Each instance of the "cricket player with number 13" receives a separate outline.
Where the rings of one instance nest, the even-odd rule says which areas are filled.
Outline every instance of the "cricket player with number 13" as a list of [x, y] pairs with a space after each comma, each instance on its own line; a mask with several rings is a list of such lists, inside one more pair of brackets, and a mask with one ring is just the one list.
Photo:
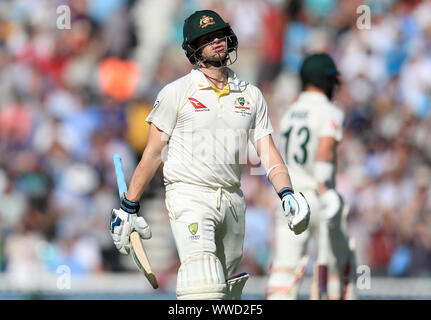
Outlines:
[[[279, 196], [287, 224], [296, 235], [307, 230], [310, 217], [310, 208], [303, 195], [294, 191], [287, 169], [280, 154], [275, 147], [271, 134], [273, 130], [269, 119], [266, 101], [258, 88], [240, 79], [228, 66], [236, 61], [238, 40], [230, 26], [215, 11], [203, 10], [194, 13], [185, 20], [183, 28], [184, 40], [182, 46], [193, 68], [190, 73], [166, 85], [158, 94], [152, 111], [146, 120], [150, 125], [149, 139], [140, 161], [132, 177], [127, 194], [123, 198], [119, 209], [113, 209], [110, 221], [118, 221], [111, 226], [113, 241], [120, 253], [128, 255], [130, 251], [130, 230], [137, 230], [143, 239], [151, 238], [151, 229], [142, 216], [138, 216], [140, 198], [162, 161], [162, 151], [168, 146], [167, 157], [163, 170], [166, 193], [165, 203], [169, 213], [170, 223], [181, 263], [177, 277], [176, 295], [178, 299], [239, 299], [248, 277], [246, 273], [234, 275], [243, 255], [246, 204], [240, 185], [242, 166], [239, 160], [247, 149], [248, 141], [252, 142], [270, 181]], [[222, 132], [224, 139], [228, 133], [227, 140], [219, 138]]]
[[294, 235], [279, 214], [276, 226], [276, 235], [274, 260], [271, 267], [266, 294], [267, 299], [297, 299], [300, 286], [308, 260], [307, 247], [309, 240], [313, 237], [317, 250], [317, 254], [311, 295], [311, 299], [356, 299], [354, 287], [355, 275], [355, 260], [353, 244], [347, 232], [347, 221], [348, 207], [336, 189], [335, 181], [336, 169], [336, 148], [342, 137], [344, 116], [342, 110], [332, 103], [334, 94], [341, 83], [341, 76], [332, 58], [327, 53], [314, 53], [305, 58], [300, 69], [300, 76], [302, 91], [297, 99], [287, 110], [280, 120], [280, 130], [282, 134], [283, 154], [296, 189], [304, 193], [308, 200], [313, 213], [308, 230], [299, 236]]

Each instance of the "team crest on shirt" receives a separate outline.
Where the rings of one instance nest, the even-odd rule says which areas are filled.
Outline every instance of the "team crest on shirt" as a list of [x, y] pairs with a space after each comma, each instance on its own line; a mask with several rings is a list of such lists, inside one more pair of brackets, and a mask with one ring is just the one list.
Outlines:
[[189, 237], [191, 238], [189, 239], [193, 240], [197, 240], [201, 237], [200, 236], [195, 234], [198, 232], [198, 223], [191, 223], [193, 224], [189, 224], [188, 227], [189, 232], [193, 235]]
[[234, 105], [235, 109], [235, 113], [241, 114], [243, 116], [247, 115], [251, 115], [250, 108], [250, 104], [244, 97], [240, 97], [236, 99]]
[[200, 27], [203, 28], [207, 27], [209, 25], [215, 24], [214, 19], [212, 17], [208, 16], [202, 16], [200, 20]]

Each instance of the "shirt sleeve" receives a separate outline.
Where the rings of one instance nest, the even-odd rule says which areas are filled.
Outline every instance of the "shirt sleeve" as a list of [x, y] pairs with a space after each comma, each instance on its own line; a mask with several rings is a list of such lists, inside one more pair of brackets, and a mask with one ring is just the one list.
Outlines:
[[257, 90], [257, 97], [255, 101], [256, 103], [256, 112], [254, 121], [250, 131], [249, 139], [251, 140], [253, 144], [260, 139], [272, 133], [273, 133], [273, 129], [268, 113], [267, 103], [266, 102], [263, 95], [260, 90], [256, 88]]
[[343, 126], [344, 116], [342, 111], [334, 107], [333, 109], [331, 108], [326, 114], [325, 120], [323, 123], [322, 129], [320, 135], [320, 137], [326, 136], [329, 137], [333, 137], [337, 142], [341, 141], [343, 134]]
[[146, 119], [146, 122], [153, 123], [156, 127], [164, 132], [170, 136], [172, 135], [172, 132], [175, 127], [177, 118], [177, 104], [175, 100], [175, 96], [172, 92], [172, 90], [169, 86], [165, 86], [159, 93], [157, 97], [152, 110]]

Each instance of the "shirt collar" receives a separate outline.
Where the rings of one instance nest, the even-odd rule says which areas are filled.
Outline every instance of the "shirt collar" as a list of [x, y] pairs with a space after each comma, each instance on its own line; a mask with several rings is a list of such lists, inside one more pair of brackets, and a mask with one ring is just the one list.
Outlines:
[[198, 69], [193, 69], [191, 72], [191, 78], [193, 82], [194, 82], [198, 89], [204, 89], [212, 87], [208, 80], [202, 72]]
[[228, 81], [229, 89], [232, 91], [240, 91], [240, 81], [234, 71], [228, 68]]
[[[198, 89], [203, 89], [210, 88], [212, 87], [208, 80], [202, 72], [198, 69], [193, 69], [191, 72], [192, 81], [194, 82]], [[228, 82], [229, 90], [232, 91], [239, 91], [240, 89], [240, 81], [237, 76], [232, 70], [228, 68]]]

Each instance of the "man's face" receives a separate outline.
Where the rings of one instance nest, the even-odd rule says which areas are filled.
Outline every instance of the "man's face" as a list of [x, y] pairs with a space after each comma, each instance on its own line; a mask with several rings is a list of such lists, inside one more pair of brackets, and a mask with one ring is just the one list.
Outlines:
[[223, 29], [219, 31], [216, 31], [207, 35], [203, 36], [196, 41], [196, 47], [201, 49], [201, 54], [204, 59], [210, 61], [217, 61], [224, 60], [227, 54], [227, 44], [226, 33]]

